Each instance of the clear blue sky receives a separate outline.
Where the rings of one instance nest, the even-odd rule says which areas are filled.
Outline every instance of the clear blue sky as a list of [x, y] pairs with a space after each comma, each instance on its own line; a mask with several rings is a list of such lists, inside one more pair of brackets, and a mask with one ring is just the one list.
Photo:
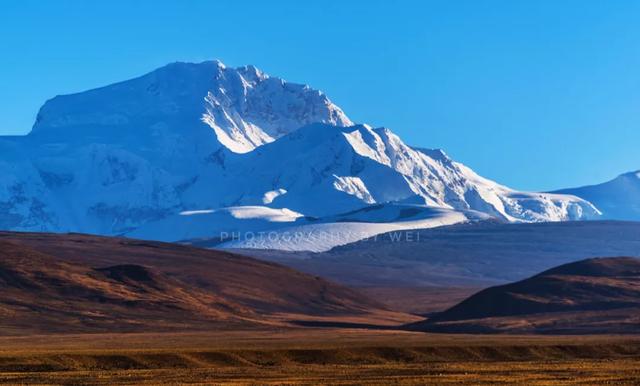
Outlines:
[[389, 127], [411, 145], [444, 148], [450, 155], [488, 177], [520, 189], [544, 190], [600, 182], [640, 166], [640, 1], [561, 0], [497, 1], [277, 1], [55, 1], [3, 0], [0, 5], [0, 134], [28, 133], [40, 104], [55, 95], [80, 91], [133, 77], [173, 61], [199, 61], [216, 58], [231, 66], [253, 64], [274, 75], [322, 89], [356, 121]]

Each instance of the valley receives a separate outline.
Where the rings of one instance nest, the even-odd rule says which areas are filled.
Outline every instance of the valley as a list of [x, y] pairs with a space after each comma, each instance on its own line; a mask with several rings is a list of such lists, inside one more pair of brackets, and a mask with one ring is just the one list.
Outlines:
[[297, 252], [244, 249], [235, 252], [286, 265], [298, 270], [323, 277], [353, 287], [423, 287], [448, 288], [453, 287], [480, 288], [520, 280], [559, 265], [591, 257], [640, 256], [640, 223], [617, 221], [583, 221], [579, 222], [536, 223], [519, 223], [481, 222], [410, 231], [397, 231], [380, 235], [375, 238], [345, 245], [323, 253]]
[[[0, 303], [0, 383], [57, 384], [152, 384], [163, 383], [270, 384], [294, 383], [299, 384], [378, 384], [391, 382], [410, 385], [429, 383], [488, 384], [499, 382], [538, 384], [573, 384], [574, 380], [631, 384], [639, 376], [640, 346], [638, 311], [625, 305], [599, 313], [589, 306], [574, 310], [570, 317], [561, 307], [546, 313], [519, 314], [491, 330], [476, 319], [450, 323], [446, 317], [488, 291], [477, 287], [410, 286], [349, 287], [272, 263], [224, 251], [202, 249], [185, 245], [86, 235], [1, 232], [0, 237], [0, 287], [5, 295]], [[578, 261], [576, 270], [588, 276], [597, 272], [605, 295], [613, 299], [610, 282], [618, 276], [627, 278], [622, 290], [634, 291], [637, 259], [600, 259], [606, 271]], [[557, 325], [566, 318], [574, 329], [522, 329], [522, 325]], [[586, 292], [565, 293], [566, 301], [597, 299]], [[553, 300], [558, 291], [521, 295], [539, 297], [542, 305]], [[580, 283], [582, 276], [569, 276]], [[482, 307], [483, 312], [491, 312], [491, 307]]]

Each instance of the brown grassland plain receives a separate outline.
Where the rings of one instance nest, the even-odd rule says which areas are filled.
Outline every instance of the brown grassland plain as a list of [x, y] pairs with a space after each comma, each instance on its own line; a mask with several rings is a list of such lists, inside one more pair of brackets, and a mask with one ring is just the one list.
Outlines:
[[[220, 251], [197, 249], [189, 246], [80, 235], [0, 233], [0, 384], [208, 384], [521, 384], [640, 384], [640, 336], [588, 335], [469, 335], [420, 332], [424, 314], [444, 310], [476, 290], [463, 288], [439, 289], [424, 286], [407, 288], [367, 287], [362, 292], [278, 265]], [[638, 296], [626, 273], [624, 283], [604, 292], [608, 304]], [[583, 281], [588, 287], [562, 286], [551, 294], [561, 293], [574, 299], [593, 299], [594, 281]], [[612, 310], [603, 310], [595, 322], [611, 327], [619, 324]], [[637, 307], [625, 313], [631, 331], [636, 331]], [[517, 326], [537, 322], [522, 315], [507, 314]], [[555, 325], [567, 322], [566, 314], [557, 312], [544, 323]], [[513, 304], [500, 300], [498, 306]]]
[[0, 338], [0, 382], [12, 384], [343, 384], [523, 384], [534, 385], [557, 384], [640, 384], [640, 337], [618, 336], [558, 336], [458, 335], [430, 334], [384, 330], [310, 328], [275, 329], [197, 333], [161, 333], [50, 335]]

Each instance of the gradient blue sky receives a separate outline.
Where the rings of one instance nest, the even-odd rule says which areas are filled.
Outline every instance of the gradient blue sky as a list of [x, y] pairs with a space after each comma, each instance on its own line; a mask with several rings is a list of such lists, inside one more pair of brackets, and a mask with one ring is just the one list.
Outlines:
[[410, 144], [423, 147], [440, 147], [481, 174], [519, 189], [543, 190], [602, 182], [640, 165], [640, 1], [561, 0], [497, 1], [247, 1], [51, 1], [5, 0], [0, 5], [0, 134], [27, 134], [42, 103], [55, 95], [80, 91], [134, 77], [173, 61], [200, 61], [217, 58], [231, 66], [253, 64], [271, 74], [322, 89], [356, 121], [391, 128]]

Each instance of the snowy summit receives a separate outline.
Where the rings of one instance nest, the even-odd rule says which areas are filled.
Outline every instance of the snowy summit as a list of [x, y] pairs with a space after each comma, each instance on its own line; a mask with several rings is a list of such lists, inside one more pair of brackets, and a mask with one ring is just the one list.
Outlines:
[[[307, 241], [304, 247], [278, 242], [263, 245], [285, 249], [323, 249], [392, 229], [408, 229], [490, 218], [519, 222], [578, 220], [599, 217], [599, 211], [589, 202], [572, 195], [518, 192], [479, 176], [469, 168], [450, 159], [443, 151], [410, 147], [389, 129], [354, 124], [323, 92], [269, 76], [253, 66], [230, 68], [217, 61], [196, 64], [174, 63], [138, 78], [72, 95], [59, 96], [47, 101], [40, 111], [31, 133], [23, 137], [0, 137], [0, 209], [0, 227], [4, 229], [125, 235], [172, 241], [194, 238], [215, 238], [221, 232], [298, 230], [310, 227], [339, 230], [352, 223], [359, 233], [316, 248]], [[365, 213], [369, 214], [356, 219], [348, 213]]]

